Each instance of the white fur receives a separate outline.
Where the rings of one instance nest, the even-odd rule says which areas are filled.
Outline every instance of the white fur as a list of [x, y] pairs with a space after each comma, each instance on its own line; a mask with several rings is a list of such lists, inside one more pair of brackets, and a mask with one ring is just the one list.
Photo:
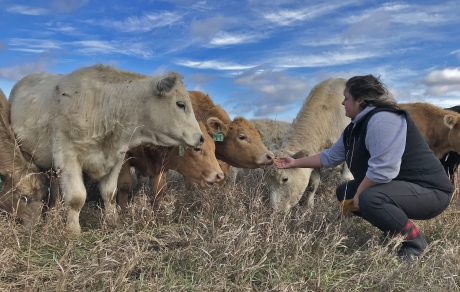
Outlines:
[[[202, 134], [193, 113], [191, 101], [179, 74], [171, 73], [157, 77], [151, 77], [100, 65], [83, 68], [66, 75], [42, 73], [30, 75], [24, 78], [15, 85], [10, 95], [12, 127], [21, 140], [23, 150], [31, 155], [37, 165], [42, 168], [60, 168], [62, 172], [60, 183], [65, 201], [69, 208], [67, 227], [70, 231], [79, 232], [80, 228], [78, 220], [80, 210], [85, 201], [86, 195], [81, 173], [85, 171], [92, 179], [101, 181], [100, 188], [107, 212], [116, 219], [114, 193], [116, 189], [118, 174], [126, 151], [142, 142], [147, 142], [163, 146], [175, 146], [183, 144], [198, 145]], [[177, 102], [184, 103], [185, 109], [178, 107]]]
[[[328, 79], [315, 86], [307, 98], [285, 137], [280, 149], [274, 152], [276, 157], [291, 156], [301, 150], [310, 155], [318, 154], [323, 150], [329, 148], [339, 138], [341, 133], [350, 122], [350, 119], [345, 116], [344, 108], [341, 104], [344, 98], [343, 93], [346, 81], [343, 79]], [[270, 205], [275, 209], [287, 211], [298, 203], [308, 185], [313, 169], [304, 168], [288, 169], [278, 169], [274, 166], [269, 166], [265, 177], [267, 184], [270, 188]], [[315, 174], [313, 182], [314, 186], [314, 190], [309, 196], [309, 206], [313, 205], [314, 192], [315, 192], [319, 182], [318, 176]]]

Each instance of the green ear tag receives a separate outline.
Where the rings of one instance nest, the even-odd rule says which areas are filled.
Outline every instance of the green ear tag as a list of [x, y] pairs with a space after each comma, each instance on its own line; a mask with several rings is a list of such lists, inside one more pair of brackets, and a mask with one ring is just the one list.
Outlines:
[[221, 131], [220, 133], [220, 126], [218, 126], [218, 130], [217, 132], [213, 134], [213, 140], [217, 142], [223, 142], [224, 140], [224, 135]]
[[2, 192], [4, 188], [3, 182], [0, 176], [0, 192]]
[[179, 146], [179, 156], [184, 156], [185, 150], [184, 146]]

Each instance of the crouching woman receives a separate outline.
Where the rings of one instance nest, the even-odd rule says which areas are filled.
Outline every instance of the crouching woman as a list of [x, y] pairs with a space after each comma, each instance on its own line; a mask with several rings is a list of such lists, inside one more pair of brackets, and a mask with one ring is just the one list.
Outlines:
[[353, 214], [360, 216], [384, 232], [394, 235], [402, 235], [404, 240], [398, 254], [403, 260], [419, 256], [427, 246], [426, 241], [410, 219], [423, 220], [434, 218], [445, 210], [449, 204], [454, 188], [447, 176], [440, 162], [435, 156], [407, 112], [398, 108], [397, 104], [389, 95], [384, 84], [377, 78], [371, 75], [353, 77], [347, 81], [344, 94], [345, 115], [351, 118], [352, 122], [348, 125], [337, 142], [330, 148], [316, 155], [295, 159], [291, 157], [283, 157], [274, 161], [278, 168], [288, 168], [303, 167], [307, 168], [334, 167], [345, 161], [355, 179], [339, 186], [336, 191], [338, 201], [351, 204]]

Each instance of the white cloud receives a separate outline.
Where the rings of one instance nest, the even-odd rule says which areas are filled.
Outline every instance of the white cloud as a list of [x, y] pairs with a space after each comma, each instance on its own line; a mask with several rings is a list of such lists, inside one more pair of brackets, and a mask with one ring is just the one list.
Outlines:
[[358, 52], [353, 53], [346, 53], [348, 52], [341, 53], [333, 52], [329, 53], [325, 53], [321, 55], [312, 55], [285, 57], [278, 58], [274, 60], [274, 66], [281, 68], [291, 68], [314, 67], [322, 67], [327, 66], [342, 65], [352, 63], [356, 61], [375, 57], [379, 57], [382, 55], [378, 52]]
[[306, 7], [302, 9], [282, 9], [275, 12], [267, 12], [261, 14], [267, 20], [275, 23], [281, 26], [286, 26], [290, 25], [307, 20], [311, 20], [331, 12], [343, 6], [347, 5], [349, 4], [345, 2], [338, 4], [322, 4], [314, 6]]
[[427, 93], [432, 95], [439, 96], [444, 95], [449, 93], [460, 92], [460, 68], [449, 68], [442, 70], [436, 70], [430, 73], [423, 79], [423, 84], [427, 85]]
[[126, 32], [145, 32], [150, 31], [156, 28], [172, 25], [178, 22], [182, 19], [182, 15], [174, 12], [165, 11], [160, 13], [147, 13], [142, 17], [129, 17], [123, 21], [103, 20], [94, 20], [90, 21], [91, 24], [103, 26], [104, 27], [113, 28], [119, 31]]
[[186, 77], [188, 81], [189, 81], [195, 84], [201, 85], [209, 82], [216, 79], [217, 77], [217, 76], [209, 74], [201, 74], [197, 73], [199, 74], [190, 74]]
[[62, 42], [53, 40], [37, 39], [30, 39], [14, 38], [9, 40], [10, 49], [15, 50], [20, 50], [24, 51], [27, 50], [30, 52], [43, 52], [48, 50], [52, 50], [61, 49], [62, 46]]
[[243, 70], [255, 67], [255, 65], [245, 65], [237, 64], [229, 62], [215, 61], [217, 60], [200, 61], [181, 60], [176, 62], [177, 65], [199, 69], [203, 69], [224, 70]]
[[208, 40], [210, 39], [218, 33], [222, 28], [225, 20], [223, 16], [219, 15], [214, 17], [203, 20], [199, 20], [193, 19], [190, 26], [192, 35]]
[[35, 73], [46, 71], [50, 65], [49, 62], [44, 58], [40, 58], [37, 62], [33, 63], [26, 63], [14, 66], [0, 68], [0, 78], [4, 78], [10, 80], [17, 81], [28, 75]]
[[239, 99], [242, 100], [234, 106], [234, 109], [242, 110], [244, 107], [253, 112], [254, 116], [267, 116], [283, 112], [292, 109], [295, 103], [300, 102], [306, 95], [310, 86], [310, 82], [305, 77], [291, 76], [283, 71], [277, 71], [270, 68], [260, 66], [248, 70], [236, 76], [234, 80], [235, 85], [242, 86], [248, 90], [240, 95]]
[[261, 39], [265, 38], [264, 34], [263, 33], [243, 34], [232, 34], [225, 32], [219, 32], [215, 37], [211, 39], [209, 43], [210, 47], [214, 47], [230, 45], [235, 45], [239, 44], [252, 43], [256, 42]]
[[9, 7], [8, 6], [7, 10], [9, 13], [13, 13], [20, 14], [37, 16], [42, 15], [49, 14], [50, 12], [48, 9], [32, 7], [33, 6], [20, 5], [17, 5]]
[[70, 42], [69, 44], [79, 47], [76, 51], [81, 53], [90, 55], [101, 54], [120, 54], [140, 57], [145, 58], [149, 58], [152, 56], [152, 52], [148, 48], [148, 46], [143, 43], [127, 42], [112, 41], [92, 40], [86, 40], [84, 41], [78, 41]]

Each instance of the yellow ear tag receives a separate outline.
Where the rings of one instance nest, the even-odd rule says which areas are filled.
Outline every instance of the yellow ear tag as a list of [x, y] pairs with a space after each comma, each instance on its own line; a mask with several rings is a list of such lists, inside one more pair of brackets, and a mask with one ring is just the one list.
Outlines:
[[179, 156], [184, 156], [185, 150], [184, 146], [179, 146]]
[[217, 142], [223, 142], [224, 140], [224, 135], [221, 131], [220, 133], [220, 126], [218, 126], [218, 130], [217, 132], [213, 134], [213, 140]]

